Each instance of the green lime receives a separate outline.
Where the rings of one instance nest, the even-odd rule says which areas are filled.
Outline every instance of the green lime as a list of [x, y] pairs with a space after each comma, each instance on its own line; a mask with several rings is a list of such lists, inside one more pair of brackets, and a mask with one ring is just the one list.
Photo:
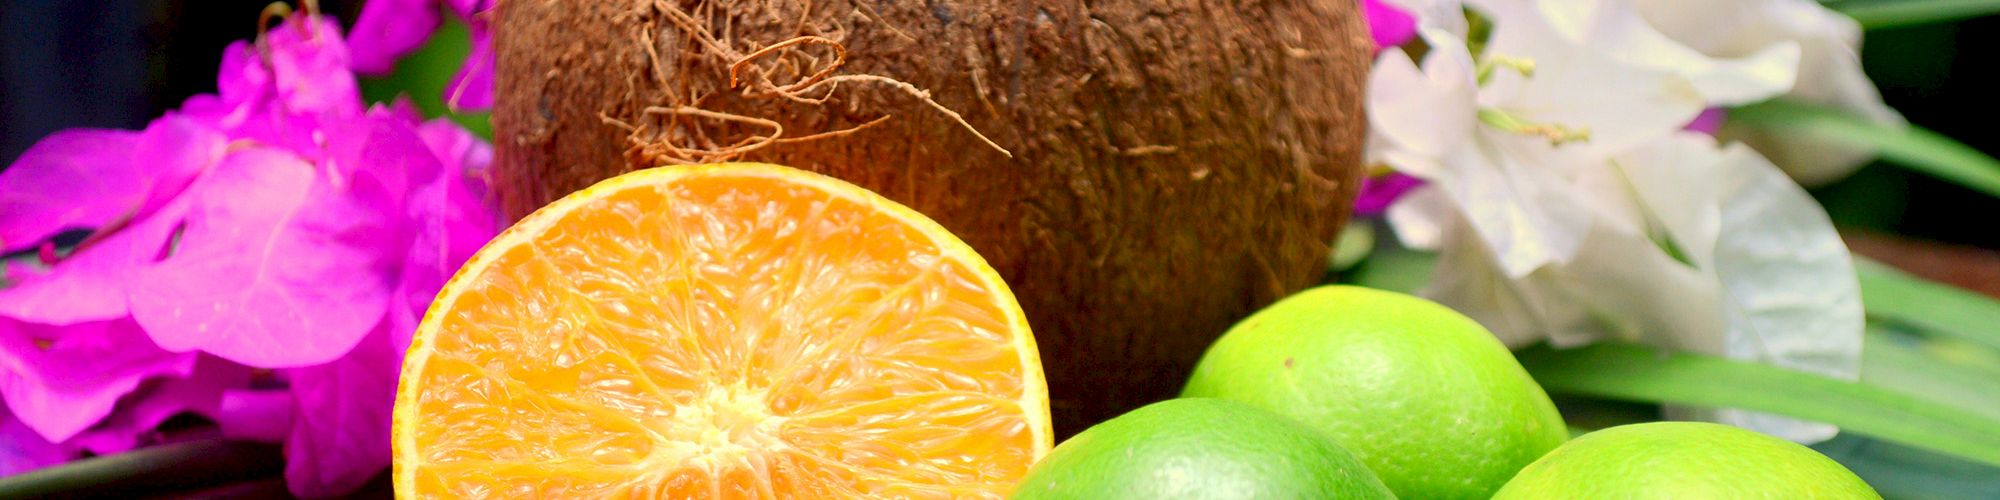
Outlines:
[[1287, 298], [1241, 321], [1210, 347], [1197, 366], [1182, 396], [1227, 398], [1277, 412], [1327, 432], [1370, 467], [1395, 494], [1407, 498], [1486, 498], [1523, 467], [1567, 439], [1567, 429], [1548, 396], [1490, 332], [1467, 317], [1438, 304], [1403, 294], [1349, 286], [1327, 286], [1308, 290]]
[[1366, 467], [1329, 437], [1301, 423], [1238, 403], [1212, 399], [1177, 399], [1152, 404], [1093, 426], [1059, 445], [1032, 469], [1013, 494], [1016, 499], [1264, 499], [1301, 498], [1390, 499], [1394, 496]]
[[1561, 446], [1524, 469], [1498, 492], [1496, 499], [1570, 498], [1575, 499], [1704, 498], [1881, 499], [1871, 487], [1840, 464], [1804, 446], [1789, 441], [1725, 425], [1693, 422], [1653, 422], [1620, 426], [1589, 433]]

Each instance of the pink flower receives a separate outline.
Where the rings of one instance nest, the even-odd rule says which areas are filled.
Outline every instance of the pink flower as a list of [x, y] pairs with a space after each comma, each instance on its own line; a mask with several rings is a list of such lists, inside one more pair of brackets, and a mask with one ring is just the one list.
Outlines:
[[[0, 290], [0, 395], [7, 409], [0, 417], [0, 472], [25, 470], [91, 453], [114, 453], [147, 443], [151, 430], [175, 414], [192, 413], [216, 421], [223, 435], [285, 442], [288, 486], [299, 497], [347, 494], [387, 467], [390, 414], [403, 347], [444, 280], [501, 228], [485, 183], [491, 148], [448, 121], [425, 122], [405, 103], [367, 107], [357, 93], [349, 50], [334, 20], [299, 14], [254, 42], [238, 42], [226, 51], [216, 94], [197, 96], [140, 132], [87, 130], [58, 133], [39, 143], [0, 176], [0, 249], [45, 248], [56, 233], [81, 228], [93, 233], [67, 255], [50, 250], [47, 269], [7, 269], [12, 286]], [[253, 383], [252, 368], [269, 375]]]

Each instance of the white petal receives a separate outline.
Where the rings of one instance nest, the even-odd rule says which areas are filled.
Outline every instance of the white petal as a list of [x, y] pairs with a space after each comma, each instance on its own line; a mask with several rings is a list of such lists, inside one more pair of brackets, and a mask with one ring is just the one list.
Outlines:
[[[1857, 53], [1861, 37], [1861, 27], [1852, 19], [1831, 10], [1812, 0], [1635, 0], [1641, 15], [1668, 37], [1713, 57], [1742, 57], [1778, 43], [1797, 43], [1801, 49], [1796, 84], [1784, 98], [1833, 106], [1853, 112], [1879, 124], [1903, 125], [1902, 117], [1883, 103], [1877, 90], [1862, 71]], [[1842, 178], [1874, 156], [1874, 150], [1845, 142], [1821, 139], [1784, 130], [1748, 131], [1727, 127], [1724, 137], [1746, 141], [1803, 184], [1818, 185]]]
[[[1618, 156], [1613, 169], [1628, 182], [1644, 224], [1656, 224], [1696, 266], [1706, 269], [1713, 267], [1712, 258], [1720, 230], [1720, 211], [1721, 187], [1715, 181], [1742, 160], [1718, 148], [1715, 140], [1703, 134], [1681, 132]], [[1754, 154], [1747, 151], [1731, 150], [1735, 154]]]
[[1449, 176], [1430, 180], [1448, 194], [1509, 276], [1521, 277], [1544, 265], [1565, 261], [1571, 257], [1592, 223], [1593, 216], [1587, 201], [1562, 173], [1575, 168], [1564, 164], [1564, 157], [1548, 153], [1545, 142], [1535, 138], [1482, 130], [1475, 138], [1475, 148], [1444, 160]]
[[[1802, 40], [1806, 48], [1799, 85], [1785, 99], [1831, 106], [1848, 111], [1876, 123], [1900, 127], [1906, 123], [1898, 113], [1884, 104], [1878, 90], [1863, 72], [1859, 58], [1852, 46], [1842, 44], [1831, 33], [1826, 36]], [[1760, 134], [1745, 134], [1731, 129], [1731, 137], [1740, 138], [1765, 154], [1794, 178], [1807, 185], [1821, 185], [1843, 178], [1874, 157], [1875, 151], [1871, 148], [1845, 141], [1831, 140], [1781, 129], [1766, 131]]]
[[[1754, 154], [1734, 154], [1726, 176], [1715, 180], [1723, 187], [1721, 234], [1715, 252], [1716, 271], [1724, 286], [1728, 304], [1729, 334], [1724, 353], [1730, 358], [1749, 360], [1850, 380], [1858, 378], [1864, 319], [1857, 279], [1850, 254], [1822, 208], [1807, 193], [1775, 167]], [[1736, 423], [1793, 440], [1825, 439], [1833, 434], [1829, 426], [1735, 413]]]
[[1618, 340], [1700, 352], [1718, 352], [1725, 342], [1724, 321], [1721, 312], [1721, 287], [1711, 275], [1674, 259], [1643, 235], [1602, 230], [1591, 232], [1574, 260], [1554, 270], [1567, 285], [1561, 300], [1583, 305], [1589, 312], [1556, 332], [1557, 340], [1570, 340], [1559, 345], [1572, 345], [1607, 336]]
[[[1742, 58], [1780, 41], [1824, 38], [1832, 43], [1853, 47], [1858, 46], [1861, 32], [1859, 25], [1850, 18], [1827, 9], [1814, 0], [1632, 0], [1637, 12], [1659, 33], [1704, 54], [1724, 58]], [[1808, 42], [1805, 48], [1809, 53], [1812, 49]], [[1811, 76], [1802, 70], [1801, 77]]]
[[1720, 286], [1713, 278], [1672, 260], [1642, 237], [1607, 231], [1592, 231], [1573, 261], [1545, 266], [1524, 277], [1508, 277], [1492, 257], [1492, 252], [1460, 227], [1447, 232], [1431, 282], [1423, 294], [1473, 318], [1511, 347], [1521, 347], [1545, 339], [1558, 348], [1575, 347], [1607, 338], [1703, 351], [1719, 351], [1723, 342], [1723, 320], [1719, 308]]
[[1823, 209], [1814, 199], [1769, 163], [1737, 144], [1727, 148], [1730, 165], [1716, 181], [1722, 188], [1721, 230], [1715, 251], [1715, 268], [1737, 308], [1732, 318], [1732, 340], [1727, 354], [1849, 379], [1857, 376], [1863, 319], [1857, 280], [1850, 253]]
[[1391, 49], [1379, 57], [1370, 79], [1368, 98], [1369, 119], [1373, 128], [1391, 147], [1430, 157], [1441, 157], [1465, 146], [1476, 124], [1476, 102], [1477, 90], [1472, 60], [1463, 43], [1453, 36], [1432, 29], [1423, 34], [1433, 47], [1421, 70], [1399, 49]]
[[1410, 191], [1390, 205], [1387, 211], [1387, 219], [1400, 242], [1406, 247], [1425, 250], [1438, 250], [1444, 242], [1444, 232], [1455, 224], [1458, 219], [1456, 204], [1434, 185], [1424, 185]]
[[1728, 21], [1713, 21], [1714, 15], [1702, 16], [1703, 23], [1674, 27], [1687, 38], [1671, 38], [1654, 27], [1631, 0], [1537, 0], [1535, 11], [1546, 20], [1552, 29], [1570, 42], [1594, 48], [1626, 64], [1670, 72], [1689, 79], [1708, 103], [1719, 105], [1738, 105], [1767, 99], [1789, 90], [1797, 78], [1800, 50], [1796, 43], [1785, 40], [1771, 40], [1744, 54], [1722, 57], [1703, 53], [1685, 44], [1680, 40], [1720, 38], [1729, 34], [1714, 30], [1731, 25]]
[[1464, 225], [1462, 219], [1450, 222], [1446, 242], [1442, 246], [1429, 284], [1421, 294], [1470, 317], [1491, 331], [1505, 344], [1512, 348], [1524, 347], [1547, 338], [1551, 330], [1548, 318], [1551, 313], [1527, 280], [1511, 278], [1502, 272], [1489, 249]]

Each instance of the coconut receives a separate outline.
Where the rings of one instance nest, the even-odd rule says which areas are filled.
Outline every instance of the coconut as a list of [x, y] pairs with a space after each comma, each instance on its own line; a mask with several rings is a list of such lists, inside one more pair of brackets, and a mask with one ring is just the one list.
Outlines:
[[1006, 279], [1028, 315], [1041, 349], [1058, 430], [1065, 435], [1142, 404], [1174, 396], [1204, 348], [1243, 315], [1322, 279], [1328, 244], [1345, 221], [1358, 184], [1365, 123], [1361, 105], [1371, 46], [1353, 0], [1102, 2], [935, 0], [930, 2], [581, 0], [500, 2], [496, 16], [497, 100], [494, 115], [497, 195], [507, 213], [519, 217], [558, 197], [619, 173], [663, 164], [739, 160], [778, 163], [833, 175], [877, 191], [936, 219], [979, 251]]

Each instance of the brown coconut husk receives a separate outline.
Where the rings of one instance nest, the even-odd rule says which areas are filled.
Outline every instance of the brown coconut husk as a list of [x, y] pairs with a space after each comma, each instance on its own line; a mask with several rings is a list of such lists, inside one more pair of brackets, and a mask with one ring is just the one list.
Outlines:
[[1036, 331], [1062, 435], [1151, 401], [1173, 397], [1205, 346], [1243, 315], [1322, 278], [1327, 245], [1345, 220], [1358, 183], [1365, 122], [1361, 102], [1371, 46], [1355, 4], [1348, 0], [1121, 2], [993, 1], [874, 2], [824, 1], [511, 0], [501, 3], [495, 19], [499, 99], [494, 114], [498, 194], [506, 211], [518, 217], [566, 193], [624, 171], [666, 164], [741, 160], [771, 162], [822, 172], [868, 187], [936, 219], [981, 252], [1011, 285]]

